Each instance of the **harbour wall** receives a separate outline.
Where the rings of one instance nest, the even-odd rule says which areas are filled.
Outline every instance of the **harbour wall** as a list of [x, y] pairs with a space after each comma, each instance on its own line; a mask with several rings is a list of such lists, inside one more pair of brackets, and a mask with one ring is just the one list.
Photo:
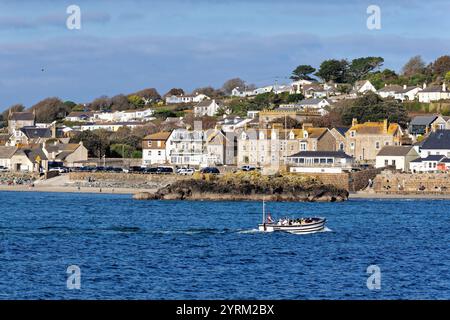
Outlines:
[[401, 173], [389, 171], [384, 171], [376, 177], [374, 181], [374, 191], [378, 192], [396, 194], [450, 194], [450, 180], [448, 174], [444, 173]]

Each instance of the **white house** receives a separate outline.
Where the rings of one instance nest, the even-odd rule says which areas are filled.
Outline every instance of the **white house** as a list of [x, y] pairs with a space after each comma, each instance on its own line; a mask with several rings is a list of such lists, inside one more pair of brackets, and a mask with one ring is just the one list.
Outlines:
[[394, 166], [398, 170], [404, 171], [408, 171], [410, 167], [410, 162], [418, 158], [420, 156], [412, 146], [384, 146], [378, 153], [376, 157], [376, 161], [375, 168], [381, 168], [389, 166]]
[[152, 134], [147, 136], [143, 138], [142, 147], [143, 165], [146, 166], [156, 164], [164, 164], [168, 162], [167, 153], [166, 154], [167, 141], [171, 133], [172, 132], [157, 132], [159, 133]]
[[420, 148], [420, 154], [421, 158], [425, 158], [430, 155], [442, 155], [446, 156], [450, 158], [450, 130], [437, 130], [430, 133], [430, 135], [421, 143]]
[[375, 88], [369, 80], [360, 80], [355, 83], [352, 91], [351, 94], [355, 95], [359, 94], [363, 94], [370, 91], [373, 92], [377, 92], [376, 88]]
[[194, 116], [198, 117], [207, 116], [212, 116], [216, 115], [216, 114], [220, 108], [226, 109], [226, 108], [221, 102], [217, 101], [214, 99], [210, 100], [204, 100], [198, 103], [194, 108]]
[[297, 94], [302, 93], [302, 89], [304, 85], [310, 85], [314, 83], [314, 82], [309, 80], [301, 79], [302, 80], [295, 81], [290, 84], [291, 88], [291, 94]]
[[209, 97], [203, 94], [195, 93], [197, 94], [191, 95], [175, 95], [167, 96], [166, 99], [166, 104], [171, 104], [190, 103], [197, 103], [202, 101], [206, 99], [210, 99]]
[[394, 94], [394, 98], [397, 100], [404, 101], [413, 101], [418, 97], [418, 93], [423, 90], [421, 89], [423, 88], [416, 86], [408, 86], [404, 85], [402, 89], [398, 91]]
[[418, 96], [419, 102], [427, 103], [435, 101], [450, 99], [450, 92], [447, 88], [445, 81], [441, 86], [432, 86], [428, 87], [425, 83], [422, 91], [418, 92]]
[[171, 133], [167, 140], [166, 147], [166, 153], [169, 163], [180, 166], [185, 165], [198, 165], [202, 164], [205, 151], [206, 138], [203, 130], [174, 129]]
[[340, 173], [351, 168], [354, 162], [354, 158], [346, 154], [342, 151], [301, 151], [293, 155], [287, 157], [287, 163], [290, 168], [290, 172], [297, 173]]
[[247, 97], [256, 95], [254, 91], [255, 90], [248, 90], [245, 88], [244, 88], [237, 87], [233, 89], [231, 93], [231, 96], [240, 97]]
[[430, 155], [424, 158], [418, 158], [410, 162], [410, 171], [414, 173], [417, 172], [434, 172], [439, 170], [438, 168], [438, 164], [442, 162], [443, 160], [448, 159], [443, 155]]

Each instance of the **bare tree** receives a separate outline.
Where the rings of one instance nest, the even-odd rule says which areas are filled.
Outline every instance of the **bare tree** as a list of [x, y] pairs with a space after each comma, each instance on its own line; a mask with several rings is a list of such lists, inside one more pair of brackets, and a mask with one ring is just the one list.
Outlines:
[[402, 74], [405, 76], [412, 76], [416, 74], [422, 73], [426, 67], [425, 63], [420, 55], [418, 55], [413, 57], [403, 66], [402, 70]]

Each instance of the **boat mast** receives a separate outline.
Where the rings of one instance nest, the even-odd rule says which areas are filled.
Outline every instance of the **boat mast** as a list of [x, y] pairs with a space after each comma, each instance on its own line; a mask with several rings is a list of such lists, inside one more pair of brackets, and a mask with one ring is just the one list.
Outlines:
[[263, 196], [263, 217], [262, 222], [264, 225], [265, 221], [265, 200]]

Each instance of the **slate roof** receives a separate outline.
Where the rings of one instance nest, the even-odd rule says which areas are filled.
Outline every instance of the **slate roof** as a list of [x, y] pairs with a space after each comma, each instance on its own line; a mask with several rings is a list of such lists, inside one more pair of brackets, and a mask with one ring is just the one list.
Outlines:
[[17, 147], [4, 146], [0, 146], [0, 159], [10, 159], [15, 152], [17, 151]]
[[450, 130], [435, 130], [437, 131], [431, 133], [426, 140], [423, 141], [421, 148], [424, 149], [450, 149]]
[[353, 156], [348, 155], [342, 151], [302, 151], [290, 156], [287, 157], [290, 158], [295, 158], [299, 157], [306, 158], [315, 158], [319, 157], [334, 158], [342, 158], [351, 159], [352, 157]]
[[410, 125], [414, 125], [427, 126], [431, 125], [438, 117], [437, 115], [429, 115], [425, 116], [417, 116], [412, 119], [410, 123]]
[[30, 139], [37, 138], [51, 138], [52, 136], [52, 134], [50, 128], [27, 127], [26, 127], [24, 127], [20, 129], [25, 135], [26, 137]]
[[13, 112], [9, 118], [10, 120], [21, 121], [34, 121], [35, 119], [35, 115], [31, 112]]
[[345, 133], [350, 129], [347, 127], [335, 127], [334, 129], [340, 133], [341, 135], [345, 137]]
[[405, 156], [411, 151], [412, 147], [410, 146], [385, 146], [378, 152], [377, 156]]

